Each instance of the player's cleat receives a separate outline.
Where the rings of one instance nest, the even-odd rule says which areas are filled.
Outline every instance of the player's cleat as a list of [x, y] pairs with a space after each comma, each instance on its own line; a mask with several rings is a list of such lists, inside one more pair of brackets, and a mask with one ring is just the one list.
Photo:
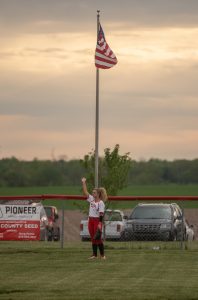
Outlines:
[[106, 260], [106, 256], [102, 256], [100, 257], [102, 260]]
[[90, 260], [97, 259], [97, 256], [93, 255], [88, 258]]

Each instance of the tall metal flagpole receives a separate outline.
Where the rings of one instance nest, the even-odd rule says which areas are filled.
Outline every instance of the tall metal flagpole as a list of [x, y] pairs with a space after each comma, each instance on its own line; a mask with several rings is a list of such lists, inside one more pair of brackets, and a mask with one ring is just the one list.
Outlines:
[[[99, 160], [99, 149], [98, 151], [99, 145], [99, 70], [100, 69], [96, 68], [96, 109], [95, 126], [95, 187], [98, 188], [98, 178]], [[98, 40], [99, 28], [100, 10], [97, 10], [97, 42]]]

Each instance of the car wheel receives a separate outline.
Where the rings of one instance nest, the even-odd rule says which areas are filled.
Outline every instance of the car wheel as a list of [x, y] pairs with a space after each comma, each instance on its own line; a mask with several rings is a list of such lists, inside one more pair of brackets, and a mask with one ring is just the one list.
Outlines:
[[125, 231], [124, 234], [124, 240], [127, 241], [133, 240], [134, 238], [132, 233], [128, 231]]
[[53, 230], [49, 231], [48, 232], [47, 239], [48, 241], [52, 241], [53, 239]]
[[170, 232], [169, 235], [169, 241], [176, 241], [177, 240], [177, 236], [176, 232]]
[[125, 232], [122, 232], [120, 237], [120, 241], [125, 241], [126, 240], [125, 236]]
[[55, 235], [54, 233], [53, 240], [56, 241], [60, 241], [60, 228], [57, 228], [57, 231]]

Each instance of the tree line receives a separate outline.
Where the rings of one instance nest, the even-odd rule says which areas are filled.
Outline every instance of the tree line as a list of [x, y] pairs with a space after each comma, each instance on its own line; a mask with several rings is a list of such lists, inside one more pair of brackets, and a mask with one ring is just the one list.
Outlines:
[[[85, 166], [82, 162], [82, 160], [72, 160], [68, 161], [62, 160], [41, 160], [35, 159], [31, 161], [23, 161], [13, 157], [11, 158], [5, 158], [0, 160], [0, 186], [16, 187], [17, 186], [32, 186], [79, 185], [79, 179], [85, 175], [86, 170]], [[186, 159], [170, 161], [157, 159], [149, 159], [151, 160], [139, 161], [131, 160], [126, 182], [127, 185], [140, 184], [160, 184], [165, 183], [188, 184], [198, 184], [198, 159], [190, 160], [186, 160]]]

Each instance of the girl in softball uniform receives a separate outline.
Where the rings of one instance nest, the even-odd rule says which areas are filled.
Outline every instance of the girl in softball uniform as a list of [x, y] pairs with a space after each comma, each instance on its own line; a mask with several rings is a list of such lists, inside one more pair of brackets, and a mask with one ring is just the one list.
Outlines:
[[104, 245], [101, 237], [99, 240], [94, 238], [98, 228], [102, 233], [102, 223], [105, 209], [105, 205], [104, 203], [107, 199], [107, 194], [105, 189], [103, 188], [94, 188], [91, 196], [87, 190], [86, 182], [86, 178], [82, 178], [82, 186], [84, 195], [87, 196], [87, 200], [89, 203], [89, 210], [88, 229], [90, 234], [92, 245], [93, 254], [92, 255], [89, 259], [93, 259], [97, 258], [97, 249], [99, 248], [100, 255], [101, 259], [106, 259], [106, 258], [104, 254]]

